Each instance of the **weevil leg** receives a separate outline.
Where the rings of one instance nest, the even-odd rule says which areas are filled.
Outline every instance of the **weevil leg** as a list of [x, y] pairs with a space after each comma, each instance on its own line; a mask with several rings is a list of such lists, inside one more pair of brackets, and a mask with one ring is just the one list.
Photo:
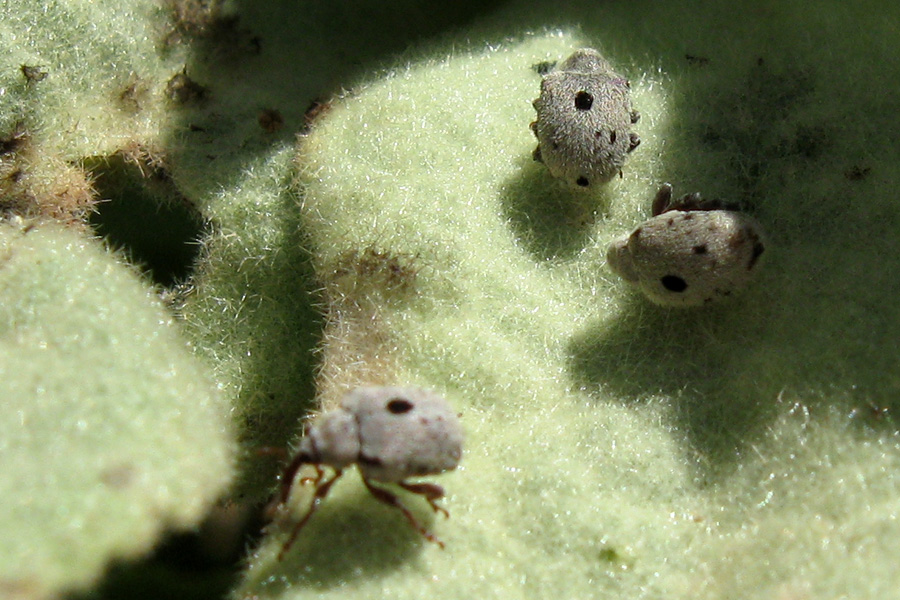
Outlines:
[[383, 503], [396, 508], [400, 510], [414, 529], [415, 529], [427, 540], [437, 544], [441, 549], [445, 548], [444, 543], [422, 526], [408, 509], [403, 505], [395, 494], [381, 488], [376, 487], [368, 480], [363, 477], [363, 482], [369, 491], [375, 498]]
[[[281, 486], [278, 494], [274, 495], [264, 508], [262, 513], [267, 522], [274, 519], [278, 509], [286, 502], [291, 489], [294, 477], [302, 463], [295, 465], [293, 461], [291, 463], [280, 476]], [[269, 446], [264, 446], [256, 449], [256, 455], [260, 457], [275, 457], [285, 462], [290, 456], [287, 449], [283, 447]], [[316, 468], [320, 473], [318, 478], [321, 479], [321, 471], [317, 464]]]
[[325, 472], [319, 464], [315, 464], [316, 476], [312, 477], [304, 477], [299, 480], [300, 484], [304, 485], [311, 482], [315, 485], [319, 484], [323, 478]]
[[641, 141], [639, 135], [635, 133], [629, 133], [629, 148], [625, 151], [629, 153], [634, 150], [640, 145]]
[[419, 483], [409, 483], [402, 480], [398, 485], [406, 490], [424, 497], [435, 512], [439, 512], [449, 519], [449, 512], [443, 507], [438, 505], [436, 501], [445, 495], [444, 489], [439, 485], [427, 482]]
[[[278, 561], [281, 561], [295, 541], [301, 530], [316, 511], [323, 500], [327, 495], [335, 481], [341, 476], [341, 470], [337, 470], [332, 478], [322, 483], [318, 483], [309, 508], [306, 513], [294, 526], [288, 538], [282, 547], [278, 555]], [[315, 481], [319, 482], [323, 477], [320, 477]]]
[[660, 187], [656, 194], [652, 204], [651, 212], [652, 216], [657, 216], [665, 212], [670, 208], [673, 190], [672, 185], [668, 183], [664, 183]]
[[[280, 483], [279, 504], [285, 504], [289, 498], [297, 472], [305, 464], [313, 464], [312, 458], [301, 452], [297, 454], [285, 468], [280, 477]], [[315, 478], [306, 478], [302, 483], [312, 480], [317, 484], [321, 481], [323, 474], [319, 465], [316, 465], [317, 475]]]

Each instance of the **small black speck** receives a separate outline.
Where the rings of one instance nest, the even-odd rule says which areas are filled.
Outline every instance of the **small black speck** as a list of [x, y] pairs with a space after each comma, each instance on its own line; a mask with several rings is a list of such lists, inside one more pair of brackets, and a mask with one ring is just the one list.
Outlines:
[[706, 244], [702, 244], [693, 247], [692, 250], [694, 254], [702, 255], [707, 253], [708, 249]]
[[586, 177], [582, 176], [577, 179], [576, 180], [576, 184], [579, 186], [584, 187], [588, 187], [589, 185], [589, 181]]
[[387, 403], [387, 410], [393, 414], [403, 414], [408, 412], [413, 409], [413, 405], [410, 401], [400, 398], [394, 398]]
[[14, 131], [9, 135], [4, 137], [0, 137], [0, 156], [20, 150], [28, 140], [28, 134], [23, 122], [16, 123]]
[[666, 275], [661, 278], [661, 283], [667, 290], [678, 293], [685, 291], [688, 286], [684, 279], [675, 275]]
[[48, 72], [40, 66], [32, 66], [23, 64], [20, 68], [21, 71], [28, 83], [34, 83], [42, 81], [48, 76]]
[[615, 143], [617, 138], [617, 134], [615, 130], [611, 130], [609, 141], [611, 145]]
[[261, 111], [258, 116], [258, 122], [261, 128], [265, 130], [268, 133], [276, 133], [284, 124], [284, 119], [279, 110], [268, 108]]
[[871, 171], [871, 167], [863, 167], [856, 165], [849, 169], [844, 172], [844, 176], [849, 180], [854, 181], [858, 181], [864, 179]]
[[198, 103], [207, 99], [209, 90], [193, 80], [187, 75], [186, 69], [175, 75], [167, 82], [166, 89], [166, 95], [173, 101], [180, 104]]
[[580, 91], [575, 94], [575, 107], [579, 110], [585, 111], [589, 110], [592, 106], [594, 100], [593, 95], [586, 91]]
[[709, 64], [710, 60], [708, 57], [700, 56], [689, 54], [685, 54], [685, 58], [689, 64], [696, 66], [704, 66]]
[[612, 563], [614, 562], [618, 562], [621, 560], [621, 556], [619, 554], [613, 547], [608, 547], [601, 550], [599, 554], [599, 558], [603, 561]]

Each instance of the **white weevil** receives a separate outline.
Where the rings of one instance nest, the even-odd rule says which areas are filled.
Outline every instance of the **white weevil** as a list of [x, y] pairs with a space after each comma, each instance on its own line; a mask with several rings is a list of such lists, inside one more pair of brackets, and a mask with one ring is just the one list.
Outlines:
[[[379, 501], [399, 509], [414, 528], [427, 539], [443, 547], [443, 543], [423, 527], [392, 492], [376, 486], [371, 482], [394, 483], [406, 490], [424, 497], [435, 511], [450, 515], [435, 502], [444, 495], [444, 489], [434, 483], [409, 483], [406, 478], [436, 474], [456, 468], [461, 457], [463, 436], [458, 417], [443, 398], [432, 392], [417, 388], [389, 387], [359, 387], [348, 393], [336, 409], [323, 413], [312, 422], [300, 443], [297, 453], [282, 473], [279, 500], [280, 506], [287, 503], [298, 471], [304, 464], [316, 465], [317, 476], [311, 479], [315, 486], [312, 503], [308, 511], [295, 526], [279, 555], [280, 561], [344, 469], [355, 464], [359, 470], [366, 488]], [[321, 466], [331, 467], [334, 476], [326, 480]]]
[[534, 159], [545, 164], [552, 175], [582, 188], [607, 182], [621, 172], [627, 154], [633, 151], [640, 143], [639, 135], [630, 131], [631, 126], [639, 120], [639, 113], [631, 108], [630, 82], [614, 71], [610, 63], [595, 50], [587, 48], [578, 50], [546, 75], [542, 79], [540, 96], [533, 103], [538, 118], [530, 125], [539, 143], [533, 154]]
[[614, 241], [607, 250], [607, 262], [611, 269], [628, 282], [636, 286], [654, 303], [666, 306], [685, 307], [702, 305], [730, 295], [744, 287], [754, 274], [765, 245], [762, 229], [757, 221], [738, 211], [720, 209], [718, 203], [704, 201], [699, 194], [689, 194], [672, 203], [672, 186], [666, 183], [659, 190], [653, 204], [653, 217], [639, 226], [629, 235]]

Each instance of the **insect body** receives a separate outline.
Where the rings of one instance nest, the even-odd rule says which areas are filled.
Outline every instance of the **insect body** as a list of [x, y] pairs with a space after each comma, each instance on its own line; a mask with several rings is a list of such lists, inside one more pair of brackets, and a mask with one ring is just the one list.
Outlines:
[[[317, 475], [312, 480], [316, 486], [311, 507], [296, 525], [279, 555], [279, 559], [287, 552], [299, 533], [345, 468], [355, 464], [361, 473], [364, 484], [376, 499], [400, 510], [413, 527], [427, 539], [443, 547], [442, 542], [424, 528], [394, 494], [386, 489], [375, 486], [373, 482], [394, 483], [406, 490], [423, 496], [435, 511], [449, 514], [435, 502], [444, 495], [443, 487], [430, 483], [409, 483], [406, 478], [435, 474], [454, 469], [461, 458], [463, 435], [457, 416], [443, 398], [426, 390], [415, 388], [385, 387], [360, 387], [347, 394], [337, 409], [324, 413], [314, 420], [301, 442], [297, 453], [282, 475], [279, 502], [283, 506], [289, 498], [297, 472], [305, 464], [316, 465]], [[326, 479], [322, 466], [330, 467], [334, 472], [331, 478]]]
[[654, 303], [666, 306], [688, 307], [702, 305], [730, 295], [744, 287], [755, 273], [758, 261], [765, 248], [761, 226], [752, 218], [735, 210], [721, 210], [718, 204], [703, 200], [699, 194], [686, 195], [675, 203], [671, 203], [672, 187], [666, 183], [659, 191], [653, 205], [654, 217], [639, 226], [629, 235], [613, 242], [607, 250], [607, 262], [612, 270], [637, 287]]
[[639, 113], [631, 108], [629, 81], [615, 73], [609, 62], [593, 49], [580, 49], [543, 77], [539, 98], [532, 103], [538, 115], [531, 127], [539, 143], [534, 152], [534, 159], [545, 164], [553, 176], [583, 188], [607, 182], [621, 172], [627, 154], [633, 151], [640, 143], [640, 137], [631, 131], [631, 126], [639, 120]]

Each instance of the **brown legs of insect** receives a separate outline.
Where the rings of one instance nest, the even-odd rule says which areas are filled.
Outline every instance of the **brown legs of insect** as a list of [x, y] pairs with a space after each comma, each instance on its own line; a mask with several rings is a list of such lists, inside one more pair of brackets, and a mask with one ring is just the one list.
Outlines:
[[[427, 540], [437, 544], [440, 548], [444, 549], [444, 543], [423, 527], [400, 501], [398, 497], [389, 491], [376, 487], [368, 480], [363, 477], [363, 482], [371, 494], [378, 500], [401, 511], [411, 525]], [[444, 489], [437, 485], [428, 483], [412, 484], [401, 481], [399, 485], [409, 491], [424, 496], [435, 512], [442, 512], [449, 517], [449, 512], [436, 504], [436, 500], [444, 495]]]
[[[337, 470], [331, 479], [329, 479], [323, 483], [324, 472], [317, 466], [317, 477], [309, 479], [315, 483], [316, 487], [310, 507], [304, 516], [296, 523], [287, 540], [282, 547], [277, 557], [278, 561], [281, 561], [296, 539], [299, 533], [309, 520], [313, 514], [318, 508], [322, 501], [327, 495], [335, 481], [341, 476], [341, 470]], [[285, 471], [282, 482], [282, 504], [286, 501], [289, 496], [291, 485], [298, 469], [300, 465], [296, 465], [292, 462]]]
[[435, 512], [439, 512], [449, 519], [449, 512], [443, 507], [438, 505], [436, 501], [444, 496], [444, 489], [438, 485], [430, 483], [409, 483], [401, 481], [399, 485], [406, 490], [424, 497]]
[[[309, 458], [304, 454], [300, 453], [294, 457], [292, 461], [287, 466], [281, 475], [280, 484], [279, 504], [283, 504], [287, 502], [297, 473], [302, 466], [311, 462]], [[304, 483], [311, 480], [318, 484], [321, 480], [323, 476], [323, 472], [319, 465], [315, 465], [317, 472], [317, 477], [310, 479], [305, 479], [301, 482]]]
[[[334, 483], [341, 476], [342, 470], [336, 470], [332, 477], [324, 481], [326, 475], [319, 465], [315, 465], [317, 476], [301, 479], [301, 484], [311, 482], [316, 486], [311, 504], [307, 512], [294, 526], [287, 540], [282, 547], [278, 555], [278, 561], [282, 560], [293, 544], [302, 529], [316, 511]], [[364, 485], [377, 500], [400, 510], [408, 521], [426, 540], [436, 543], [439, 547], [444, 548], [444, 543], [422, 526], [413, 515], [400, 501], [396, 495], [384, 489], [375, 486], [368, 480], [363, 478]], [[444, 496], [444, 489], [439, 485], [428, 483], [409, 483], [401, 481], [398, 485], [410, 492], [424, 497], [435, 512], [439, 512], [449, 517], [448, 511], [437, 504], [437, 500]], [[300, 467], [309, 461], [294, 458], [282, 475], [279, 500], [276, 506], [283, 506], [289, 499], [294, 479]]]
[[[303, 465], [309, 463], [308, 457], [301, 454], [294, 457], [281, 474], [279, 492], [263, 510], [264, 517], [269, 521], [274, 520], [279, 508], [287, 502], [297, 473]], [[265, 446], [257, 450], [257, 456], [271, 456], [285, 459], [289, 456], [286, 448]], [[316, 477], [305, 477], [300, 480], [301, 485], [312, 482], [317, 486], [324, 476], [324, 472], [318, 464], [314, 464], [316, 471]]]

